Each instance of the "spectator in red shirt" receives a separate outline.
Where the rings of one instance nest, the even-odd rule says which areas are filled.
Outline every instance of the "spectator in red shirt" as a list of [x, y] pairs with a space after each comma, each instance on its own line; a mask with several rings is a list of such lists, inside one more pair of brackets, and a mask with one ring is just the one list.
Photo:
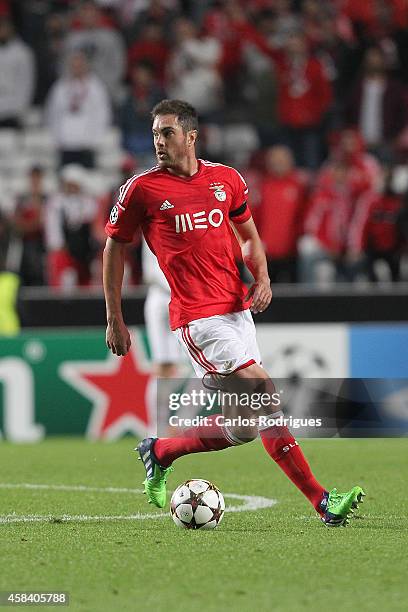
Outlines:
[[297, 242], [301, 232], [305, 201], [305, 181], [295, 167], [293, 156], [289, 148], [278, 145], [267, 150], [265, 158], [266, 174], [261, 185], [261, 201], [259, 215], [259, 229], [261, 238], [263, 242], [267, 258], [269, 274], [272, 282], [297, 282]]
[[368, 194], [375, 194], [378, 189], [381, 172], [379, 164], [369, 156], [367, 165], [364, 164], [365, 158], [362, 150], [357, 153], [355, 149], [355, 133], [346, 131], [340, 138], [340, 142], [333, 150], [331, 159], [324, 167], [317, 178], [315, 189], [311, 195], [305, 220], [304, 235], [299, 243], [300, 259], [300, 274], [302, 282], [315, 282], [322, 278], [319, 271], [323, 262], [330, 271], [330, 280], [351, 281], [367, 272], [361, 248], [351, 248], [350, 235], [361, 225], [362, 203]]
[[342, 12], [350, 18], [356, 28], [365, 36], [369, 36], [373, 39], [377, 39], [382, 36], [387, 36], [397, 29], [405, 29], [408, 25], [408, 9], [406, 0], [367, 0], [363, 2], [360, 0], [345, 0], [342, 4]]
[[6, 15], [7, 17], [10, 13], [10, 4], [9, 0], [0, 0], [0, 16]]
[[128, 64], [128, 71], [130, 72], [132, 66], [141, 61], [148, 61], [154, 68], [155, 72], [155, 76], [159, 81], [162, 86], [164, 83], [166, 66], [169, 55], [169, 49], [163, 35], [163, 29], [160, 23], [150, 19], [143, 28], [135, 41], [129, 45], [127, 54]]
[[25, 193], [17, 198], [13, 222], [14, 226], [21, 240], [22, 247], [22, 251], [19, 274], [23, 285], [27, 286], [44, 285], [44, 280], [45, 247], [44, 242], [44, 223], [46, 200], [47, 196], [43, 185], [44, 175], [44, 171], [38, 166], [33, 166], [29, 173], [29, 186]]
[[347, 128], [336, 134], [332, 134], [331, 151], [331, 155], [328, 162], [324, 164], [319, 173], [316, 180], [317, 187], [324, 186], [326, 181], [331, 182], [333, 164], [342, 163], [346, 168], [346, 179], [351, 197], [355, 200], [367, 191], [375, 191], [378, 186], [378, 179], [381, 173], [381, 167], [375, 157], [366, 151], [364, 142], [359, 131], [349, 128]]
[[322, 263], [328, 265], [332, 277], [336, 273], [337, 278], [341, 278], [343, 270], [343, 258], [345, 251], [348, 231], [353, 210], [353, 202], [350, 189], [347, 180], [347, 166], [341, 161], [334, 160], [330, 166], [330, 171], [325, 175], [325, 180], [318, 183], [310, 198], [304, 226], [304, 235], [299, 242], [300, 263], [299, 267], [300, 273], [300, 281], [305, 282], [315, 282], [319, 280], [319, 268]]
[[305, 283], [317, 280], [319, 262], [325, 261], [333, 264], [337, 278], [341, 280], [351, 280], [361, 272], [360, 259], [349, 253], [348, 234], [358, 218], [357, 201], [367, 193], [374, 193], [378, 190], [381, 167], [375, 158], [365, 151], [364, 143], [360, 135], [356, 130], [346, 129], [332, 137], [331, 155], [317, 176], [314, 190], [310, 200], [305, 223], [305, 237], [300, 241], [301, 261], [301, 278]]
[[219, 62], [219, 68], [224, 84], [226, 106], [230, 109], [239, 109], [243, 101], [243, 85], [246, 81], [244, 76], [245, 70], [244, 64], [245, 52], [249, 47], [255, 48], [265, 56], [269, 56], [271, 51], [265, 33], [255, 27], [248, 18], [249, 8], [247, 2], [245, 7], [236, 0], [228, 0], [213, 7], [204, 15], [202, 30], [209, 36], [214, 37], [221, 43], [221, 52]]
[[278, 76], [279, 89], [278, 94], [278, 116], [283, 128], [283, 134], [287, 143], [294, 153], [298, 165], [305, 168], [312, 169], [318, 168], [323, 158], [323, 141], [324, 121], [332, 99], [332, 91], [330, 83], [321, 63], [309, 53], [305, 36], [300, 33], [292, 33], [286, 40], [284, 52], [273, 50], [270, 53], [274, 60]]
[[203, 30], [215, 37], [222, 43], [222, 56], [220, 62], [220, 69], [224, 78], [228, 81], [235, 80], [241, 64], [241, 58], [243, 46], [246, 39], [246, 34], [252, 27], [249, 22], [245, 13], [239, 3], [234, 1], [221, 3], [208, 11], [205, 16], [203, 22]]
[[383, 185], [379, 191], [370, 191], [361, 196], [356, 205], [356, 213], [354, 217], [354, 222], [349, 233], [347, 246], [350, 258], [355, 260], [362, 259], [366, 261], [368, 276], [371, 281], [375, 282], [379, 280], [376, 263], [383, 260], [388, 266], [392, 281], [398, 281], [400, 277], [400, 261], [402, 252], [403, 242], [399, 226], [399, 221], [403, 205], [403, 195], [397, 192], [393, 184], [393, 171], [391, 167], [383, 166]]

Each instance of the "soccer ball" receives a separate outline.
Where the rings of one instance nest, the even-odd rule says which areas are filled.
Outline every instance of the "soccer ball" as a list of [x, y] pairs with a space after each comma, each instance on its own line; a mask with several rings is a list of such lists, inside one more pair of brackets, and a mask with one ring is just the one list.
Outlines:
[[191, 479], [176, 488], [172, 496], [170, 503], [170, 511], [173, 519], [177, 526], [188, 529], [214, 529], [221, 522], [225, 508], [225, 504], [223, 496], [216, 486], [208, 481], [200, 479]]

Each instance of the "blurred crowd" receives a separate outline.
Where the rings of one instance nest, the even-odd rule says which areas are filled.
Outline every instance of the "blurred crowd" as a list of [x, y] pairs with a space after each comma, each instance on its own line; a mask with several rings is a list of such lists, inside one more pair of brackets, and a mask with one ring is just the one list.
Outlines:
[[[101, 281], [101, 253], [104, 242], [103, 228], [120, 182], [154, 164], [149, 109], [164, 97], [185, 99], [198, 108], [201, 124], [199, 156], [236, 166], [249, 182], [253, 214], [266, 250], [272, 282], [398, 281], [408, 279], [408, 3], [404, 0], [122, 0], [0, 0], [0, 137], [28, 131], [27, 117], [36, 108], [39, 127], [47, 133], [55, 150], [55, 165], [49, 168], [31, 162], [25, 178], [5, 207], [0, 194], [0, 270], [18, 271], [22, 284], [61, 287], [99, 285]], [[98, 151], [105, 134], [114, 127], [119, 135], [117, 174], [102, 194], [89, 190], [89, 175], [98, 168]], [[140, 239], [138, 235], [128, 251], [128, 282], [141, 283]], [[56, 178], [50, 189], [49, 172]]]

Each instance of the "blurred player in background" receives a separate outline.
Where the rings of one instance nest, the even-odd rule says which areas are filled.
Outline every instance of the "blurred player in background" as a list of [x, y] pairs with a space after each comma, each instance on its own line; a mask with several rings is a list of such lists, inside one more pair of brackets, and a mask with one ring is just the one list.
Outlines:
[[144, 313], [146, 328], [150, 346], [152, 359], [155, 365], [155, 372], [158, 377], [165, 378], [170, 378], [177, 375], [177, 365], [182, 359], [182, 355], [178, 341], [170, 328], [168, 308], [171, 297], [170, 287], [157, 261], [156, 257], [148, 246], [144, 239], [142, 245], [142, 260], [143, 282], [149, 286], [144, 306]]
[[[166, 379], [166, 385], [157, 384], [156, 389], [157, 425], [157, 431], [167, 431], [170, 435], [169, 420], [168, 393], [173, 387], [170, 380], [182, 375], [182, 365], [185, 359], [178, 341], [170, 327], [169, 316], [169, 304], [171, 297], [170, 287], [159, 265], [156, 257], [150, 249], [145, 240], [142, 240], [142, 270], [144, 283], [148, 285], [148, 289], [144, 307], [144, 315], [147, 335], [155, 374], [158, 379]], [[177, 387], [180, 381], [175, 380]]]
[[[130, 242], [140, 225], [147, 242], [154, 252], [171, 288], [170, 325], [188, 353], [197, 376], [215, 383], [224, 379], [226, 390], [238, 388], [252, 398], [252, 393], [268, 393], [271, 403], [255, 414], [268, 417], [267, 426], [258, 427], [239, 422], [239, 417], [255, 417], [251, 409], [240, 406], [223, 406], [223, 415], [231, 420], [221, 424], [218, 418], [208, 418], [205, 424], [185, 431], [181, 436], [166, 438], [146, 438], [137, 447], [146, 470], [145, 489], [149, 502], [161, 508], [166, 504], [166, 482], [174, 460], [190, 453], [214, 451], [249, 442], [260, 435], [265, 450], [310, 502], [327, 526], [345, 525], [365, 493], [358, 486], [341, 495], [334, 488], [330, 493], [315, 478], [296, 440], [285, 425], [279, 425], [276, 419], [284, 416], [279, 406], [272, 403], [274, 385], [262, 367], [251, 310], [255, 314], [268, 308], [272, 295], [265, 254], [248, 205], [248, 189], [242, 176], [234, 168], [196, 158], [195, 148], [198, 132], [197, 112], [190, 104], [176, 100], [163, 100], [152, 110], [154, 143], [158, 165], [123, 184], [106, 228], [108, 237], [104, 253], [104, 286], [107, 309], [106, 345], [116, 355], [126, 355], [131, 343], [129, 332], [123, 320], [121, 302], [125, 245]], [[255, 279], [249, 292], [240, 279], [234, 258], [231, 223], [239, 236], [244, 261]]]

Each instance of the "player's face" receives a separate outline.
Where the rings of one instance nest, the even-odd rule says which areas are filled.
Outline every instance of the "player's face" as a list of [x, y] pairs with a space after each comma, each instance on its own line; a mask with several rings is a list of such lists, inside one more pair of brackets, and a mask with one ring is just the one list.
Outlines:
[[188, 157], [195, 140], [195, 131], [184, 132], [175, 115], [164, 115], [155, 117], [152, 128], [155, 151], [159, 166], [165, 168], [176, 168], [182, 165]]

